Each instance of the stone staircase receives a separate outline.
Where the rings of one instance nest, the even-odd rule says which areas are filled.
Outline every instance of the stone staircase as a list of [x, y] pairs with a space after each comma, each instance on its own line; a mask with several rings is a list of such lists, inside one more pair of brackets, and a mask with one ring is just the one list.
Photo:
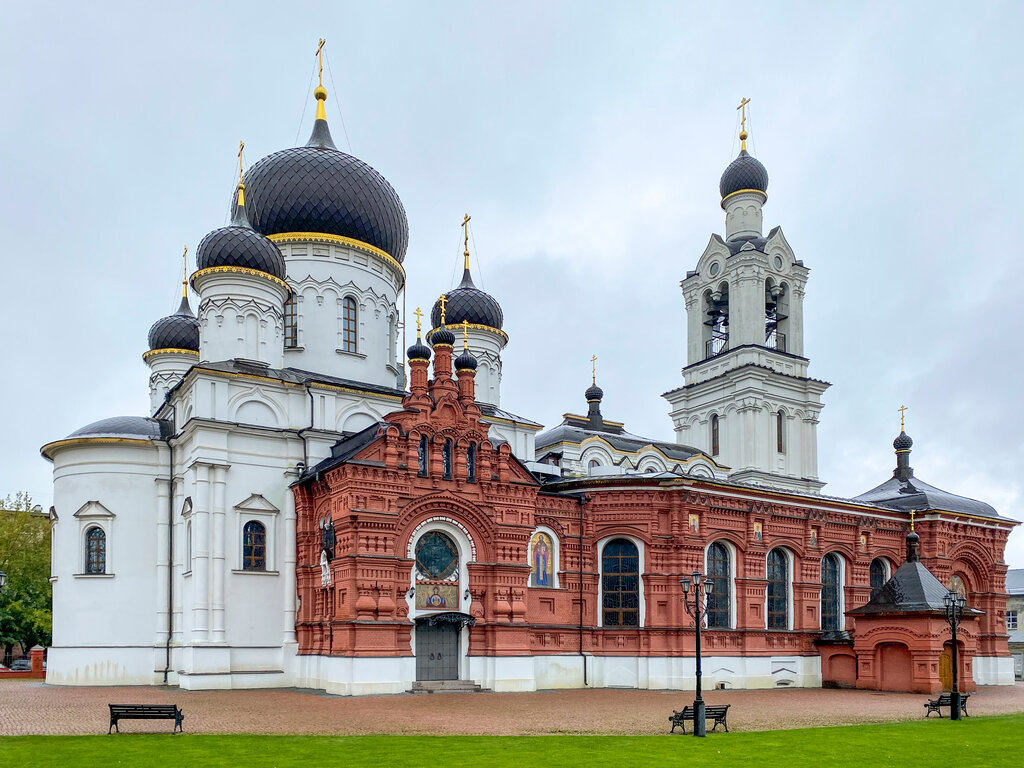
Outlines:
[[416, 681], [408, 692], [416, 694], [451, 693], [471, 693], [480, 692], [486, 690], [479, 685], [470, 680], [447, 680], [443, 681]]

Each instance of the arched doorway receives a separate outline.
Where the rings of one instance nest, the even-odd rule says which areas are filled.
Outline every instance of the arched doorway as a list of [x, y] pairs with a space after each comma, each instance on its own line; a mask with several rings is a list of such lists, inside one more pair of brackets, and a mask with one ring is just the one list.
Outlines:
[[465, 625], [475, 623], [473, 617], [455, 611], [419, 617], [416, 622], [416, 681], [442, 681], [459, 679], [460, 642], [461, 628]]
[[886, 643], [878, 646], [877, 655], [880, 674], [881, 690], [900, 691], [907, 691], [911, 690], [912, 674], [912, 661], [909, 648], [901, 643]]

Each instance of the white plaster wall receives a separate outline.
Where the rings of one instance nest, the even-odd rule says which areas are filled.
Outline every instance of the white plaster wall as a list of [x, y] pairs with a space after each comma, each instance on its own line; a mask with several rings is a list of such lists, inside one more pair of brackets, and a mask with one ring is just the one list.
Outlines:
[[226, 271], [201, 273], [193, 281], [200, 298], [198, 315], [200, 324], [200, 360], [206, 362], [222, 361], [240, 358], [262, 362], [272, 367], [283, 367], [283, 303], [287, 294], [284, 286], [257, 275]]
[[974, 656], [972, 660], [972, 672], [974, 680], [977, 685], [1015, 685], [1013, 657], [996, 657]]
[[178, 352], [162, 352], [148, 357], [146, 361], [151, 370], [149, 382], [150, 396], [150, 414], [154, 414], [163, 404], [168, 391], [180, 382], [183, 377], [194, 364], [198, 362], [198, 355]]

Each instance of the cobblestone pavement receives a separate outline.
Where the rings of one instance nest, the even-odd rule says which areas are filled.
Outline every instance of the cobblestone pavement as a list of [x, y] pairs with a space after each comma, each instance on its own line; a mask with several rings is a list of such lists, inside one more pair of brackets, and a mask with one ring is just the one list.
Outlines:
[[[184, 729], [189, 733], [420, 734], [509, 734], [598, 733], [656, 734], [668, 732], [668, 715], [693, 700], [693, 691], [650, 691], [601, 689], [515, 693], [494, 693], [337, 697], [306, 690], [184, 691], [174, 688], [134, 687], [52, 687], [35, 680], [0, 681], [0, 735], [45, 734], [105, 734], [109, 721], [107, 703], [176, 703], [185, 711]], [[883, 722], [921, 718], [927, 695], [814, 689], [753, 691], [711, 691], [704, 696], [709, 704], [730, 703], [729, 722], [731, 730], [740, 731]], [[1024, 712], [1024, 683], [1012, 686], [982, 687], [971, 697], [968, 708], [972, 715]], [[122, 732], [171, 732], [172, 721], [125, 721], [121, 725]]]

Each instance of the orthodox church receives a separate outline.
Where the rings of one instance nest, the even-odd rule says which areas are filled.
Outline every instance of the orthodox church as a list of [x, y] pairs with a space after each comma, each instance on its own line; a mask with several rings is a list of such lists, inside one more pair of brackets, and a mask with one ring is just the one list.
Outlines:
[[502, 353], [508, 343], [499, 301], [475, 286], [467, 257], [461, 282], [437, 301], [404, 357], [399, 348], [409, 224], [397, 191], [370, 165], [336, 148], [328, 126], [321, 82], [313, 132], [305, 146], [275, 152], [245, 170], [241, 160], [231, 222], [201, 239], [176, 312], [155, 322], [148, 335], [150, 414], [96, 421], [40, 449], [53, 466], [53, 647], [48, 651], [48, 684], [169, 684], [192, 690], [293, 686], [351, 695], [442, 689], [514, 691], [590, 686], [678, 689], [693, 686], [695, 629], [683, 609], [680, 580], [699, 570], [712, 585], [702, 642], [706, 687], [850, 686], [937, 691], [949, 673], [949, 648], [934, 631], [937, 589], [957, 588], [973, 610], [962, 625], [961, 679], [971, 684], [1012, 684], [1013, 672], [1005, 631], [1004, 544], [1014, 523], [986, 504], [937, 489], [915, 477], [909, 462], [912, 440], [900, 429], [893, 476], [855, 499], [824, 497], [817, 471], [816, 429], [828, 383], [809, 377], [803, 337], [803, 303], [809, 272], [778, 227], [762, 234], [769, 174], [745, 146], [720, 178], [725, 235], [714, 234], [681, 283], [688, 327], [682, 382], [665, 382], [674, 442], [640, 437], [604, 415], [596, 375], [584, 393], [587, 411], [550, 428], [501, 409]]

